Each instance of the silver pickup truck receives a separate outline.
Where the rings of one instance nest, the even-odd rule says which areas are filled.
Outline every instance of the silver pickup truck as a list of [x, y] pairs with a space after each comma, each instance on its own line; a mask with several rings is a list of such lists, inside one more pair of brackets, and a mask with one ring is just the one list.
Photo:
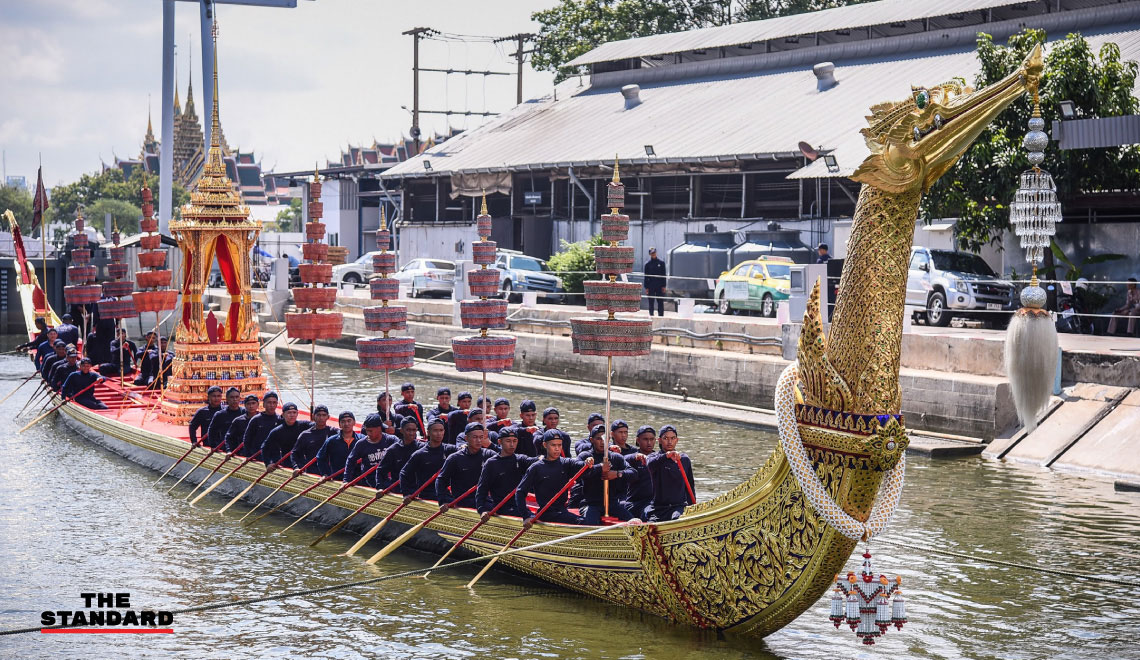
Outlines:
[[1015, 288], [1012, 283], [999, 278], [982, 258], [973, 253], [915, 247], [911, 250], [906, 296], [906, 304], [918, 320], [923, 320], [930, 325], [942, 327], [949, 325], [952, 317], [974, 317], [990, 322], [994, 328], [1005, 328], [1016, 303]]

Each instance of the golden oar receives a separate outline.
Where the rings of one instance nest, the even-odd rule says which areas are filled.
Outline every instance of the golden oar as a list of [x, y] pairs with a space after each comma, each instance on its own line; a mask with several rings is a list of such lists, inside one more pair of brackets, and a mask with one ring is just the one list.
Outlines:
[[20, 417], [33, 401], [38, 399], [42, 393], [47, 382], [41, 382], [37, 388], [29, 398], [21, 409], [16, 415], [15, 417]]
[[316, 456], [308, 461], [305, 465], [300, 468], [295, 468], [292, 475], [276, 488], [262, 500], [257, 503], [253, 508], [238, 521], [243, 522], [246, 518], [257, 510], [260, 506], [266, 502], [293, 480], [302, 474], [316, 461]]
[[351, 481], [342, 485], [338, 490], [305, 513], [279, 533], [282, 535], [290, 529], [308, 517], [312, 513], [344, 492], [349, 488], [355, 485], [376, 470], [379, 466], [378, 464], [373, 466]]
[[41, 420], [47, 417], [64, 405], [73, 401], [79, 396], [83, 394], [92, 388], [101, 381], [97, 380], [75, 394], [65, 399], [51, 409], [37, 417], [17, 432], [18, 434], [23, 432]]
[[15, 388], [1, 399], [0, 400], [0, 404], [2, 404], [24, 385], [37, 376], [40, 373], [36, 372], [25, 379]]
[[263, 473], [243, 490], [215, 513], [222, 514], [235, 503], [244, 496], [265, 477], [272, 471], [280, 466], [281, 463], [288, 459], [291, 455], [291, 450], [275, 463], [268, 465]]
[[152, 487], [156, 485], [190, 454], [194, 449], [201, 446], [202, 442], [199, 440], [191, 444], [188, 450], [174, 463], [165, 471], [160, 476], [152, 485]]
[[277, 511], [311, 491], [317, 487], [339, 476], [344, 472], [344, 467], [333, 474], [323, 477], [315, 483], [283, 502], [264, 514], [246, 524], [251, 525]]
[[[519, 532], [497, 552], [502, 553], [509, 549], [516, 541], [528, 531], [533, 521], [539, 520], [548, 508], [555, 502], [559, 500], [564, 493], [568, 491], [585, 470], [591, 467], [593, 463], [592, 458], [588, 458], [585, 464], [567, 483], [560, 491], [543, 506], [533, 518], [527, 521]], [[500, 555], [495, 555], [484, 567], [465, 587], [469, 588], [473, 587], [490, 569], [497, 561]]]
[[396, 488], [400, 483], [398, 479], [397, 481], [380, 491], [372, 498], [334, 526], [310, 544], [310, 547], [313, 547], [343, 527], [357, 515], [377, 501], [384, 495], [387, 494]]
[[235, 455], [241, 450], [244, 445], [244, 441], [236, 447], [232, 452], [227, 452], [222, 460], [207, 476], [207, 477], [194, 486], [188, 495], [184, 497], [184, 501], [187, 500], [215, 474]]
[[[434, 513], [423, 521], [413, 526], [367, 560], [365, 563], [369, 565], [373, 565], [390, 554], [405, 543], [428, 524], [452, 508], [449, 504], [445, 509], [442, 504], [440, 510]], [[471, 495], [479, 485], [476, 484], [467, 491], [454, 500], [461, 501]]]
[[248, 457], [235, 468], [217, 480], [201, 493], [193, 500], [189, 504], [192, 506], [205, 497], [215, 489], [223, 482], [246, 465], [255, 459], [262, 453], [260, 449], [253, 455]]
[[182, 481], [186, 479], [189, 474], [190, 474], [203, 464], [208, 458], [218, 451], [222, 444], [220, 444], [216, 447], [212, 447], [203, 458], [188, 471], [181, 476], [171, 488], [166, 491], [167, 494], [171, 493]]
[[514, 498], [517, 488], [516, 488], [507, 495], [487, 513], [481, 516], [480, 520], [445, 553], [431, 568], [428, 572], [423, 575], [425, 579], [429, 576], [431, 571], [438, 567], [480, 527], [498, 512], [499, 509]]
[[392, 512], [371, 529], [355, 544], [345, 553], [345, 556], [352, 556], [361, 548], [380, 532], [387, 523], [408, 504], [412, 501], [417, 498], [420, 493], [437, 478], [440, 472], [438, 471], [410, 495], [405, 497], [404, 501]]

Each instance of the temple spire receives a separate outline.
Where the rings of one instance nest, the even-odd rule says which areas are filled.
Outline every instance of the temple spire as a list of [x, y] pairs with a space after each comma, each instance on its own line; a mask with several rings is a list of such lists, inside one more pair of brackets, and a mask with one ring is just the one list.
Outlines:
[[485, 187], [482, 191], [482, 197], [480, 215], [486, 216], [488, 213], [486, 194]]
[[211, 152], [214, 148], [218, 148], [220, 153], [221, 144], [220, 139], [221, 132], [219, 116], [218, 85], [217, 44], [217, 23], [215, 18], [211, 28], [214, 47], [213, 48], [213, 91], [212, 108], [211, 131]]

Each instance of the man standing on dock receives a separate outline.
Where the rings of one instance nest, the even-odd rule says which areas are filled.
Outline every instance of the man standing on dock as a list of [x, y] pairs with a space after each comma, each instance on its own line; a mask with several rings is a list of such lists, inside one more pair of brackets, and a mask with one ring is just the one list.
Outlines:
[[649, 251], [649, 259], [643, 267], [644, 279], [644, 287], [647, 293], [649, 315], [652, 317], [655, 303], [658, 311], [658, 315], [664, 317], [664, 295], [666, 283], [667, 268], [665, 262], [658, 258], [656, 247], [651, 247]]
[[[232, 386], [225, 391], [225, 407], [214, 414], [207, 428], [205, 444], [213, 449], [224, 442], [231, 423], [245, 412], [241, 406], [240, 389]], [[257, 402], [256, 397], [251, 395], [255, 406]]]
[[221, 411], [222, 407], [223, 392], [220, 386], [214, 385], [207, 389], [207, 405], [198, 409], [191, 418], [189, 425], [189, 440], [191, 444], [206, 440], [210, 424], [215, 414]]

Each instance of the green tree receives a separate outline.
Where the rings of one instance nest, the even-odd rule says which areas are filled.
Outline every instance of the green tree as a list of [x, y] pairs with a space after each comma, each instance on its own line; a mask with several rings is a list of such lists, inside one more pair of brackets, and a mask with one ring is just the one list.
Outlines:
[[[1015, 102], [993, 121], [950, 172], [943, 176], [924, 198], [921, 213], [926, 221], [951, 217], [958, 218], [955, 229], [958, 246], [973, 251], [998, 240], [1009, 227], [1009, 205], [1014, 195], [1020, 173], [1030, 168], [1022, 142], [1033, 105], [1027, 100]], [[1118, 45], [1108, 42], [1095, 54], [1085, 39], [1076, 33], [1048, 46], [1040, 92], [1040, 104], [1047, 131], [1059, 116], [1059, 100], [1071, 100], [1087, 118], [1137, 114], [1140, 104], [1132, 94], [1140, 68], [1135, 61], [1122, 61]], [[1041, 167], [1053, 175], [1063, 208], [1066, 199], [1080, 193], [1140, 189], [1140, 149], [1136, 145], [1106, 149], [1059, 150], [1052, 144]], [[991, 36], [979, 34], [977, 54], [982, 68], [975, 81], [977, 89], [993, 83], [1018, 66], [1035, 44], [1044, 43], [1047, 35], [1041, 30], [1027, 30], [1012, 36], [1005, 46], [995, 44]]]
[[286, 232], [301, 231], [302, 215], [302, 202], [300, 198], [295, 198], [290, 201], [289, 206], [279, 211], [275, 219], [275, 226], [266, 225], [266, 230], [282, 232]]
[[596, 267], [593, 246], [608, 245], [599, 234], [592, 236], [589, 240], [571, 243], [561, 240], [561, 250], [550, 257], [547, 262], [549, 267], [559, 275], [566, 293], [582, 293], [584, 289], [583, 282], [588, 279], [598, 279], [599, 276], [592, 274]]
[[[113, 227], [117, 226], [120, 233], [123, 237], [139, 233], [139, 221], [142, 215], [140, 207], [123, 200], [105, 197], [97, 200], [94, 204], [85, 208], [84, 213], [87, 224], [102, 231], [104, 227], [104, 219], [107, 213], [111, 214]], [[106, 236], [107, 240], [111, 240], [111, 236]]]
[[[89, 209], [102, 199], [122, 201], [137, 206], [141, 204], [141, 191], [144, 173], [142, 168], [134, 167], [129, 179], [124, 179], [122, 169], [110, 168], [98, 173], [82, 174], [78, 181], [53, 187], [49, 193], [50, 205], [48, 214], [50, 219], [57, 219], [69, 223], [73, 222], [76, 211], [80, 206]], [[179, 184], [174, 184], [172, 188], [174, 193], [173, 204], [175, 217], [180, 216], [180, 207], [189, 201], [189, 194]], [[162, 195], [157, 176], [147, 174], [146, 180], [154, 195], [154, 206], [159, 209]], [[133, 225], [137, 232], [137, 217]]]
[[33, 198], [30, 191], [8, 186], [0, 186], [0, 213], [7, 209], [11, 210], [16, 218], [17, 223], [25, 234], [30, 230], [33, 214], [32, 208]]

